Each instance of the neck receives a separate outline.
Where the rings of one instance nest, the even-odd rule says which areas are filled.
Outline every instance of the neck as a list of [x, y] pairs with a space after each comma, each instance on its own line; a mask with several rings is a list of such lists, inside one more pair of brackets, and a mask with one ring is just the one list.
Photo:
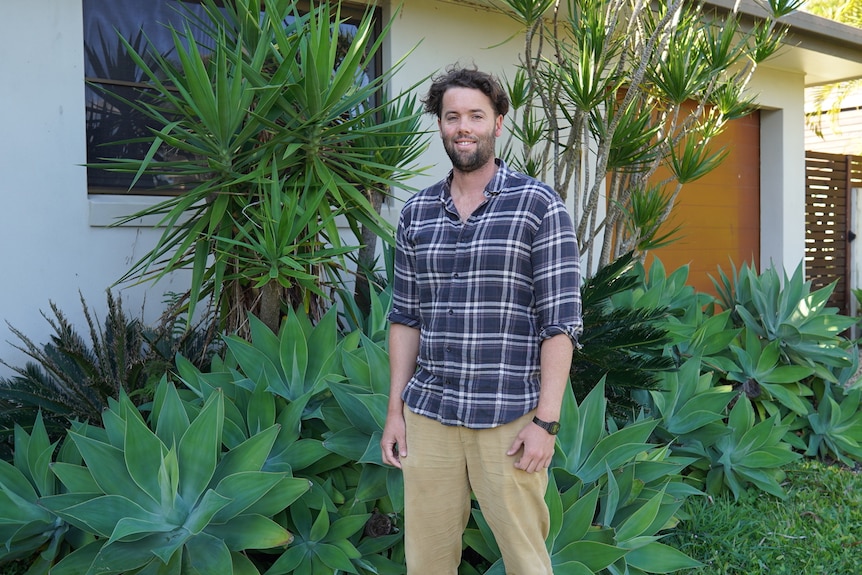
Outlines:
[[453, 169], [452, 190], [453, 195], [469, 195], [483, 192], [496, 173], [497, 167], [496, 163], [492, 160], [479, 169], [468, 172], [464, 172], [457, 169]]

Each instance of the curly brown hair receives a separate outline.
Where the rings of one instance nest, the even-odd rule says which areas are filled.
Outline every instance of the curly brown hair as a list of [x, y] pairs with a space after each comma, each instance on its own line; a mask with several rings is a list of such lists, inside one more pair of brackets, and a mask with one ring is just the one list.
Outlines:
[[432, 83], [426, 96], [422, 101], [426, 113], [435, 115], [439, 118], [441, 114], [443, 97], [448, 88], [459, 87], [477, 89], [486, 95], [491, 101], [497, 115], [506, 116], [510, 105], [508, 95], [497, 78], [490, 74], [480, 71], [474, 67], [468, 68], [452, 65], [443, 73], [433, 78]]

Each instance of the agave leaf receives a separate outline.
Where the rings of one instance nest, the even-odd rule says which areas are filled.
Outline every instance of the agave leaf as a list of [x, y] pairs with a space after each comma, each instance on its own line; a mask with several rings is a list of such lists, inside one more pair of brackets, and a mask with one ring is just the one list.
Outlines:
[[269, 518], [256, 514], [238, 515], [225, 524], [211, 524], [205, 529], [206, 533], [224, 541], [230, 551], [242, 551], [248, 549], [268, 549], [286, 546], [293, 540], [293, 536], [284, 528]]
[[364, 433], [370, 435], [382, 429], [385, 423], [388, 397], [382, 394], [364, 393], [355, 387], [347, 384], [331, 383], [329, 388], [353, 425]]
[[654, 495], [643, 505], [637, 508], [636, 511], [616, 527], [616, 540], [619, 542], [630, 540], [644, 535], [644, 534], [653, 535], [647, 531], [652, 527], [657, 516], [665, 493], [663, 489]]
[[[61, 495], [43, 498], [40, 502], [68, 522], [105, 537], [110, 537], [116, 526], [122, 518], [132, 518], [160, 525], [162, 519], [161, 515], [145, 509], [129, 498], [118, 495], [103, 495], [95, 497], [89, 497], [85, 500], [78, 502], [74, 500], [79, 494], [68, 494], [71, 496]], [[63, 503], [73, 503], [68, 505]]]
[[52, 470], [69, 492], [73, 492], [94, 493], [99, 492], [100, 489], [91, 472], [87, 467], [61, 462], [57, 462], [52, 465]]
[[151, 421], [155, 423], [155, 433], [166, 447], [178, 445], [180, 440], [190, 425], [190, 419], [183, 402], [180, 397], [175, 386], [163, 378], [156, 390]]
[[272, 456], [268, 461], [267, 466], [271, 467], [274, 465], [286, 465], [291, 469], [298, 471], [306, 468], [312, 465], [331, 453], [329, 449], [324, 445], [332, 439], [331, 437], [324, 442], [316, 439], [302, 439], [292, 444], [281, 452]]
[[249, 399], [245, 419], [247, 423], [248, 432], [253, 435], [272, 426], [275, 422], [276, 416], [276, 409], [275, 396], [265, 389], [266, 384], [257, 386]]
[[176, 529], [177, 525], [164, 521], [155, 521], [130, 517], [123, 517], [117, 523], [109, 539], [107, 544], [111, 544], [120, 540], [131, 541], [156, 533], [167, 533]]
[[308, 390], [306, 379], [309, 360], [309, 350], [306, 336], [298, 322], [295, 311], [289, 310], [287, 319], [283, 322], [279, 336], [280, 346], [279, 361], [286, 380], [286, 386], [289, 391], [289, 395], [285, 396], [288, 400], [293, 400], [305, 394]]
[[220, 511], [228, 507], [232, 501], [231, 499], [222, 495], [216, 491], [208, 489], [193, 507], [183, 523], [183, 527], [193, 535], [198, 535], [204, 530], [206, 526], [212, 522]]
[[258, 470], [235, 473], [227, 476], [219, 482], [215, 489], [220, 495], [229, 500], [228, 504], [220, 508], [218, 512], [209, 522], [216, 523], [224, 523], [241, 514], [282, 481], [287, 475], [282, 473], [266, 473]]
[[64, 557], [51, 569], [51, 573], [55, 575], [77, 575], [88, 574], [95, 559], [101, 549], [105, 544], [107, 540], [101, 539], [90, 543], [83, 547], [76, 550]]
[[187, 540], [183, 557], [183, 572], [198, 573], [226, 573], [231, 567], [233, 562], [230, 551], [224, 541], [207, 533], [201, 533]]
[[562, 563], [558, 563], [554, 560], [553, 567], [555, 572], [564, 573], [567, 575], [594, 575], [594, 571], [579, 561], [569, 561]]
[[586, 482], [594, 481], [603, 474], [607, 467], [615, 468], [632, 458], [636, 454], [651, 448], [653, 444], [645, 443], [660, 421], [653, 419], [632, 424], [601, 439], [592, 449], [587, 459], [575, 473], [579, 477]]
[[267, 460], [280, 430], [279, 426], [274, 425], [252, 436], [223, 455], [218, 464], [212, 478], [212, 483], [216, 484], [224, 478], [235, 473], [250, 471], [260, 471], [263, 467]]
[[670, 573], [685, 569], [703, 567], [702, 563], [687, 556], [677, 549], [658, 542], [654, 542], [629, 552], [625, 559], [627, 564], [650, 573]]
[[161, 488], [159, 484], [159, 474], [153, 473], [153, 469], [159, 469], [167, 449], [160, 439], [149, 429], [139, 417], [130, 416], [126, 422], [125, 443], [124, 448], [125, 464], [132, 479], [140, 489], [146, 493], [157, 503], [161, 503]]
[[[9, 463], [4, 460], [0, 459], [0, 490], [8, 496], [15, 496], [16, 500], [31, 502], [35, 502], [38, 496], [33, 486], [19, 468]], [[3, 506], [0, 510], [0, 517], [8, 510]]]
[[575, 541], [583, 539], [589, 530], [597, 507], [599, 495], [599, 487], [595, 486], [574, 502], [564, 513], [561, 531], [564, 536], [559, 537], [560, 543], [564, 540]]
[[629, 551], [615, 546], [588, 540], [579, 540], [569, 544], [553, 555], [554, 563], [581, 562], [594, 572], [604, 569], [626, 555]]
[[193, 505], [203, 493], [212, 478], [215, 470], [221, 442], [224, 413], [223, 393], [219, 391], [209, 398], [201, 411], [186, 431], [180, 441], [178, 449], [178, 460], [180, 464], [180, 495], [189, 505]]
[[92, 476], [104, 494], [122, 494], [144, 509], [157, 509], [157, 502], [139, 488], [130, 475], [125, 462], [125, 456], [122, 450], [97, 440], [70, 431], [69, 432], [89, 469], [96, 469], [100, 471]]

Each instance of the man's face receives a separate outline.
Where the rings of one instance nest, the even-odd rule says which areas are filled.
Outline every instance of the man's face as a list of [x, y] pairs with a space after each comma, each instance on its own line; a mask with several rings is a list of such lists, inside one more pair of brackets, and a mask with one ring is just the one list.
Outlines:
[[438, 123], [444, 147], [455, 169], [464, 172], [472, 172], [486, 165], [495, 155], [495, 139], [501, 135], [503, 117], [496, 115], [490, 99], [478, 89], [455, 87], [447, 90], [443, 96], [441, 114]]

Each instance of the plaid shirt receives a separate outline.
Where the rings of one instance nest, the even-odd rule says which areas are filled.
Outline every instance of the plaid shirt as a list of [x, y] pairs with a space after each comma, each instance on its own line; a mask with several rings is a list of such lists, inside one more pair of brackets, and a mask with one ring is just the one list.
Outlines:
[[404, 403], [413, 411], [446, 424], [485, 429], [509, 422], [537, 407], [540, 388], [540, 342], [557, 334], [567, 334], [575, 344], [582, 329], [578, 248], [571, 219], [561, 199], [549, 186], [509, 169], [498, 159], [498, 171], [485, 190], [485, 200], [465, 222], [461, 221], [450, 194], [451, 176], [413, 196], [404, 206], [398, 223], [393, 305], [389, 321], [420, 329], [419, 367], [403, 392]]

